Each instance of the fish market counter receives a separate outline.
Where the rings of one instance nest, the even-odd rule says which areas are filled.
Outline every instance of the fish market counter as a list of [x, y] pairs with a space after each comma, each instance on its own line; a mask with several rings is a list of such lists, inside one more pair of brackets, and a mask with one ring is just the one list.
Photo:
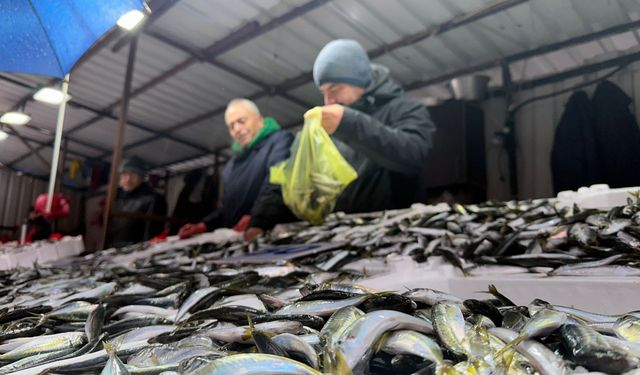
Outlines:
[[23, 246], [18, 246], [16, 242], [0, 245], [0, 270], [7, 270], [17, 268], [28, 268], [32, 267], [36, 264], [40, 265], [57, 261], [79, 255], [84, 251], [84, 245], [82, 236], [77, 236], [73, 237], [67, 236], [58, 241], [39, 241]]

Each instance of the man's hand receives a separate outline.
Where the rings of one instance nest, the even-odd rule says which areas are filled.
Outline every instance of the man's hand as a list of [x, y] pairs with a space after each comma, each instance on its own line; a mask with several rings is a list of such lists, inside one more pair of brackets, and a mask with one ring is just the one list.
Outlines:
[[322, 126], [329, 135], [333, 134], [339, 126], [344, 114], [344, 107], [339, 104], [332, 104], [321, 107], [322, 111]]
[[250, 227], [245, 231], [244, 236], [245, 241], [249, 242], [262, 235], [265, 232], [260, 228], [254, 227]]
[[195, 235], [206, 232], [207, 230], [205, 223], [198, 223], [196, 224], [187, 224], [180, 228], [179, 233], [178, 232], [179, 236], [180, 239], [184, 239], [189, 238]]

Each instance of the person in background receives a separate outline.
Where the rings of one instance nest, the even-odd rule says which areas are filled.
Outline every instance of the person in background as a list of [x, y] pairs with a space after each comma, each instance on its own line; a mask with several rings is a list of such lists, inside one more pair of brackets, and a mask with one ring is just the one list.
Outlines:
[[[262, 116], [256, 104], [247, 99], [239, 98], [230, 101], [225, 112], [225, 121], [230, 135], [233, 140], [232, 147], [233, 155], [222, 171], [222, 205], [199, 223], [184, 225], [179, 232], [180, 238], [185, 238], [221, 227], [235, 227], [241, 230], [248, 226], [252, 228], [272, 228], [277, 222], [273, 220], [288, 221], [296, 219], [283, 204], [279, 185], [274, 185], [269, 182], [269, 168], [289, 157], [293, 135], [282, 129], [275, 119]], [[246, 235], [252, 235], [249, 230]]]
[[39, 212], [33, 205], [30, 209], [26, 223], [27, 229], [25, 238], [25, 242], [28, 243], [35, 241], [47, 239], [51, 236], [52, 232], [52, 226], [50, 222], [45, 218], [43, 212]]
[[[322, 126], [331, 137], [340, 152], [357, 172], [358, 176], [344, 191], [339, 198], [334, 211], [343, 211], [347, 213], [366, 212], [408, 207], [414, 202], [419, 184], [419, 176], [425, 166], [428, 153], [432, 145], [432, 137], [435, 127], [424, 104], [405, 95], [403, 90], [391, 77], [388, 68], [370, 62], [366, 52], [357, 41], [345, 39], [339, 39], [328, 43], [319, 53], [314, 63], [313, 72], [314, 81], [325, 99], [322, 109]], [[261, 234], [260, 229], [252, 228], [251, 233]]]
[[109, 226], [108, 247], [120, 247], [148, 240], [162, 232], [165, 225], [162, 220], [149, 220], [140, 218], [127, 217], [119, 214], [137, 214], [160, 217], [165, 217], [167, 213], [167, 206], [165, 198], [154, 190], [145, 180], [148, 169], [142, 160], [134, 156], [123, 160], [120, 167], [119, 186], [114, 207], [114, 214]]

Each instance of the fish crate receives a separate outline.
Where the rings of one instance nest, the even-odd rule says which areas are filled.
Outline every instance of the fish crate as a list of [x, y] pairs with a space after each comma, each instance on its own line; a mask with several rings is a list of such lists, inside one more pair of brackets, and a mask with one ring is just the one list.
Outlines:
[[384, 291], [402, 292], [414, 288], [430, 288], [453, 294], [462, 298], [489, 299], [488, 285], [493, 283], [501, 293], [520, 305], [526, 305], [538, 298], [553, 304], [563, 305], [606, 314], [619, 314], [628, 311], [640, 310], [640, 277], [575, 277], [563, 276], [549, 277], [544, 274], [529, 273], [526, 268], [507, 266], [482, 266], [470, 271], [470, 275], [466, 276], [458, 269], [447, 263], [441, 257], [431, 257], [428, 262], [420, 264], [405, 256], [389, 256], [387, 260], [387, 268], [385, 272], [379, 272], [367, 278], [356, 281], [357, 284]]
[[587, 187], [582, 187], [575, 191], [563, 191], [558, 193], [557, 198], [557, 205], [564, 207], [570, 207], [575, 204], [582, 208], [587, 209], [595, 208], [596, 209], [606, 209], [627, 204], [627, 199], [632, 197], [632, 194], [640, 191], [640, 186], [632, 187], [617, 188], [611, 189], [607, 184], [598, 184]]
[[84, 250], [84, 245], [82, 236], [64, 237], [61, 240], [53, 242], [45, 241], [38, 241], [23, 247], [11, 246], [3, 246], [0, 250], [0, 270], [7, 270], [17, 268], [32, 268], [36, 264], [40, 265], [55, 262], [61, 259], [72, 257], [81, 254]]

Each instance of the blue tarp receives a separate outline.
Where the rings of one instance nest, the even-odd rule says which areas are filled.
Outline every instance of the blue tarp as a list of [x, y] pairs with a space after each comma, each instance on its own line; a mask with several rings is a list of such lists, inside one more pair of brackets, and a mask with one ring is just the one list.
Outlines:
[[79, 58], [107, 31], [114, 26], [119, 17], [133, 9], [142, 10], [142, 0], [0, 0], [0, 71], [9, 72], [30, 73], [61, 78], [70, 71]]

